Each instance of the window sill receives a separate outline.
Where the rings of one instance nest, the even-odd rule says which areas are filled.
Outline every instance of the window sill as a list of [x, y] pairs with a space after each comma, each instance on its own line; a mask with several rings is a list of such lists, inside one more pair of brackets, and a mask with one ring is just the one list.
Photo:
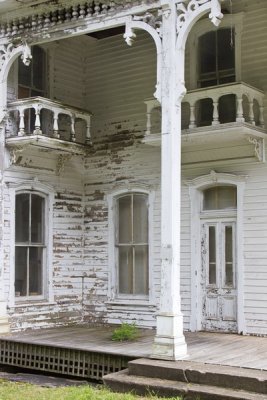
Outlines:
[[31, 300], [24, 300], [18, 301], [17, 299], [12, 307], [9, 308], [15, 308], [37, 306], [52, 306], [57, 304], [56, 302], [42, 299], [42, 300], [33, 299]]
[[106, 305], [111, 306], [119, 306], [126, 307], [130, 305], [138, 307], [155, 307], [156, 305], [157, 304], [153, 303], [148, 299], [126, 299], [122, 299], [116, 298], [118, 299], [109, 300], [105, 302]]

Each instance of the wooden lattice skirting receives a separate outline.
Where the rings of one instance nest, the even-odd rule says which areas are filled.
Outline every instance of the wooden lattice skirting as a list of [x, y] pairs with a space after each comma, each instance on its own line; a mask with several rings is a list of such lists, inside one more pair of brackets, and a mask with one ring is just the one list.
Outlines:
[[37, 344], [22, 343], [14, 341], [4, 340], [0, 340], [0, 364], [53, 373], [79, 377], [100, 381], [104, 375], [127, 368], [127, 362], [134, 358], [120, 355], [95, 352], [67, 348], [48, 346]]

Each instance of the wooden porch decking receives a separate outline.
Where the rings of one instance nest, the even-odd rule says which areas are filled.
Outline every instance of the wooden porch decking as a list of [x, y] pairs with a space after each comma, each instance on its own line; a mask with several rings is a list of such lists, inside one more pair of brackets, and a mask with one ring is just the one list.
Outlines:
[[[76, 326], [74, 327], [61, 327], [52, 329], [48, 329], [29, 331], [0, 336], [0, 345], [8, 342], [41, 346], [48, 348], [71, 350], [78, 351], [125, 357], [125, 359], [144, 358], [150, 357], [152, 350], [153, 339], [155, 332], [152, 330], [141, 329], [139, 338], [131, 342], [117, 342], [111, 341], [111, 333], [114, 328], [110, 327], [98, 327]], [[213, 333], [203, 332], [193, 333], [185, 333], [185, 335], [188, 346], [188, 360], [204, 363], [267, 370], [267, 338], [263, 337], [243, 336], [232, 334]]]

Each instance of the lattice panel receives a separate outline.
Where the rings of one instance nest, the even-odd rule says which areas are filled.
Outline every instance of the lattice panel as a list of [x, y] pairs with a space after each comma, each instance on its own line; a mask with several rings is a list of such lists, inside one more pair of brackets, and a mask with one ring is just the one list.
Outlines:
[[68, 375], [96, 380], [101, 380], [104, 375], [127, 368], [127, 364], [131, 358], [122, 356], [95, 352], [91, 352], [57, 347], [44, 346], [40, 345], [15, 342], [4, 340], [0, 340], [0, 364], [13, 366], [60, 374]]

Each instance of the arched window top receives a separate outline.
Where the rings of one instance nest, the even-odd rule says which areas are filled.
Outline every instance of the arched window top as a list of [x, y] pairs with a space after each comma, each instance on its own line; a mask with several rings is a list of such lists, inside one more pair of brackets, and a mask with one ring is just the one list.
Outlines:
[[237, 207], [237, 191], [236, 186], [227, 185], [225, 186], [218, 186], [210, 187], [204, 190], [203, 191], [203, 211], [216, 210], [223, 210], [228, 209], [235, 210]]

